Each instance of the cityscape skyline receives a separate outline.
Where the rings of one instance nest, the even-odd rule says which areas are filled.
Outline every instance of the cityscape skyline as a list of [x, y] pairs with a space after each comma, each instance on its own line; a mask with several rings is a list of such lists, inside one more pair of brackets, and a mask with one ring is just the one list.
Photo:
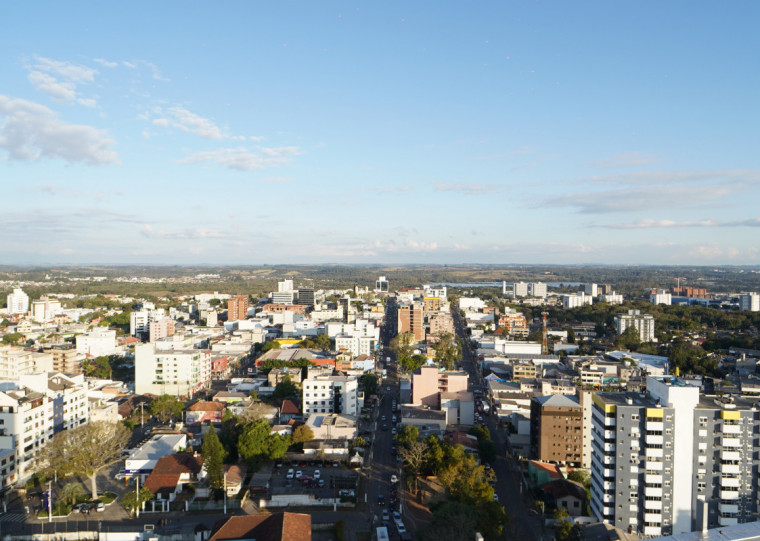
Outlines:
[[453, 2], [313, 5], [228, 3], [211, 9], [202, 3], [62, 4], [43, 2], [33, 11], [21, 3], [5, 6], [10, 24], [1, 38], [0, 171], [5, 198], [0, 247], [6, 264], [125, 264], [406, 263], [750, 265], [760, 263], [756, 234], [760, 225], [760, 166], [757, 151], [758, 36], [753, 27], [760, 8], [750, 1], [718, 5], [688, 2], [621, 4], [534, 1], [465, 5]]

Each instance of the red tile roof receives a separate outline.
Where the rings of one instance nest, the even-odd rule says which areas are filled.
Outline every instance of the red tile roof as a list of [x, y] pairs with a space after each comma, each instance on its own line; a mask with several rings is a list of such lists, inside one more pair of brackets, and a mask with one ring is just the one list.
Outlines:
[[187, 453], [178, 453], [172, 455], [161, 457], [157, 462], [153, 470], [146, 480], [145, 485], [152, 493], [156, 494], [160, 492], [165, 493], [169, 493], [174, 492], [181, 475], [187, 473], [196, 475], [201, 471], [202, 465], [202, 457]]
[[226, 405], [220, 402], [206, 401], [202, 401], [194, 404], [188, 407], [188, 411], [223, 411]]
[[232, 516], [220, 521], [215, 524], [209, 541], [252, 539], [259, 541], [310, 541], [312, 537], [311, 532], [311, 515], [305, 514], [284, 512], [271, 515], [244, 515]]
[[281, 414], [292, 414], [296, 415], [301, 413], [297, 405], [291, 400], [284, 400], [281, 407]]

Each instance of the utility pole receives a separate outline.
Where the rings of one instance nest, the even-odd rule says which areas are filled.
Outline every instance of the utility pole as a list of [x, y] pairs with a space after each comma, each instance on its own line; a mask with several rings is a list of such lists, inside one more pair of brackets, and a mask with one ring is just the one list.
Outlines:
[[139, 518], [140, 504], [139, 491], [140, 479], [139, 475], [137, 476], [136, 477], [136, 518]]
[[223, 481], [224, 501], [224, 513], [226, 516], [227, 512], [227, 497], [226, 476], [226, 471], [224, 471], [223, 477]]
[[144, 423], [144, 402], [142, 402], [140, 403], [141, 411], [141, 427], [143, 427]]
[[48, 523], [52, 522], [52, 481], [49, 481], [48, 502]]
[[547, 324], [547, 320], [548, 312], [542, 312], [543, 324], [542, 348], [542, 354], [548, 354], [548, 341]]

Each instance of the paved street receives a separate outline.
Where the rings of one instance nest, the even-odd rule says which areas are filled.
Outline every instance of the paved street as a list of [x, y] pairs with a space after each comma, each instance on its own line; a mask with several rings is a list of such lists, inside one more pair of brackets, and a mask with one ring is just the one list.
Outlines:
[[[493, 415], [486, 415], [486, 421], [493, 440], [497, 448], [497, 461], [492, 465], [498, 480], [495, 488], [501, 502], [510, 518], [509, 534], [511, 539], [528, 540], [539, 540], [541, 536], [541, 523], [537, 516], [529, 512], [525, 505], [520, 490], [520, 478], [519, 467], [512, 458], [506, 458], [505, 453], [507, 438], [504, 430], [498, 426], [498, 418]], [[454, 316], [456, 330], [463, 343], [463, 351], [462, 368], [469, 372], [470, 382], [470, 390], [483, 389], [483, 383], [477, 364], [474, 352], [459, 313], [455, 311]]]

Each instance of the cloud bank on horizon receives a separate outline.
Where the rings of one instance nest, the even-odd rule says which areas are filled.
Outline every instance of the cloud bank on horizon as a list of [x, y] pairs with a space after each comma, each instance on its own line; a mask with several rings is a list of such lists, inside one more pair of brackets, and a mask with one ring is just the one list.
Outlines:
[[0, 169], [5, 205], [0, 217], [0, 249], [7, 264], [447, 263], [760, 264], [760, 154], [757, 149], [760, 110], [756, 106], [760, 75], [754, 53], [760, 46], [754, 26], [760, 6], [750, 1], [714, 6], [684, 2], [613, 5], [595, 2], [494, 2], [476, 6], [444, 1], [431, 6], [393, 1], [379, 5], [331, 4], [253, 4], [241, 1], [208, 7], [176, 1], [123, 5], [43, 3], [33, 9], [21, 3], [5, 6], [8, 18], [17, 22], [4, 31], [0, 61]]

